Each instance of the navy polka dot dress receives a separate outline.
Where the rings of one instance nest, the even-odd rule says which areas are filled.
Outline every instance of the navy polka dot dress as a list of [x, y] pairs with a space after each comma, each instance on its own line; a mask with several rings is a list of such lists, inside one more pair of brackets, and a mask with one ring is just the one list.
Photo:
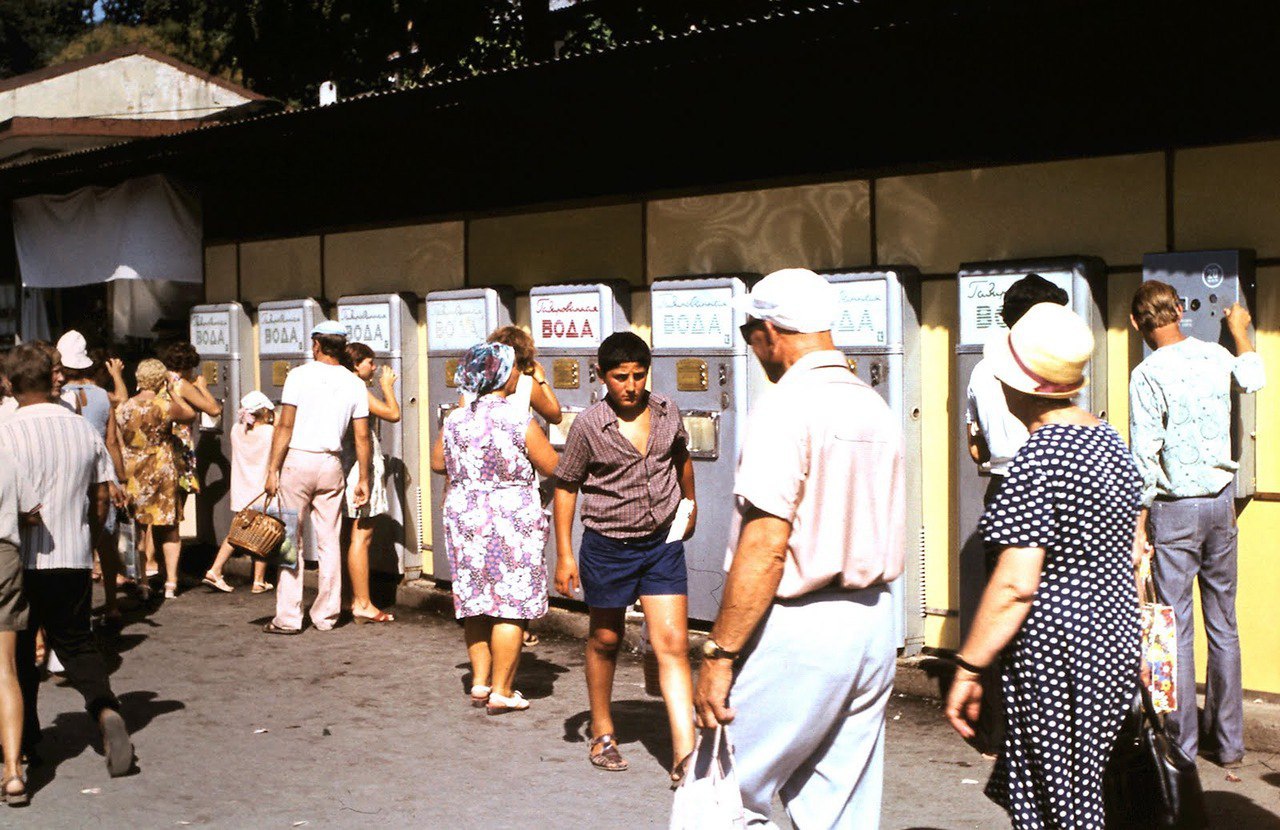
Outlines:
[[1101, 778], [1124, 714], [1136, 691], [1140, 640], [1137, 596], [1132, 568], [1132, 544], [1141, 482], [1129, 450], [1112, 427], [1050, 424], [1036, 430], [1011, 463], [1009, 474], [981, 521], [984, 540], [999, 547], [1039, 547], [1046, 550], [1041, 581], [1027, 619], [1001, 659], [1007, 722], [1005, 743], [985, 792], [1009, 813], [1014, 828], [1104, 828]]

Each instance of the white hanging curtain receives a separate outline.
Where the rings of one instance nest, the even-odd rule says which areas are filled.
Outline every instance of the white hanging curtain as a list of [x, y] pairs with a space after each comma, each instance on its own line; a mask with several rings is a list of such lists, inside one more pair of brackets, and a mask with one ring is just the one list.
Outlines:
[[87, 187], [62, 196], [40, 195], [14, 200], [12, 210], [15, 239], [22, 283], [27, 288], [62, 288], [95, 284], [116, 280], [142, 280], [203, 283], [202, 232], [198, 201], [158, 174], [130, 180], [111, 188]]
[[46, 292], [39, 289], [23, 289], [22, 294], [21, 323], [19, 335], [22, 342], [30, 342], [36, 340], [52, 341], [50, 321], [48, 316]]

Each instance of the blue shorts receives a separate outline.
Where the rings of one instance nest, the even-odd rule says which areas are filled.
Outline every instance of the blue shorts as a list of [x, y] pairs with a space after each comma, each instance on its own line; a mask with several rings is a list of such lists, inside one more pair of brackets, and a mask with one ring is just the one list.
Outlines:
[[666, 544], [667, 530], [640, 539], [614, 539], [585, 528], [579, 550], [579, 571], [585, 600], [588, 606], [600, 608], [626, 608], [642, 596], [669, 595], [687, 595], [687, 571], [683, 541]]

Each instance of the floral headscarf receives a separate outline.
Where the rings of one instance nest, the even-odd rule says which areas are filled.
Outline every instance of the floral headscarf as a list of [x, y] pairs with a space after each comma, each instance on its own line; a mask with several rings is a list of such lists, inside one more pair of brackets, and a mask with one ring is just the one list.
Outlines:
[[460, 361], [455, 376], [455, 383], [464, 390], [479, 397], [490, 393], [502, 387], [509, 378], [515, 362], [515, 351], [510, 346], [500, 343], [479, 343], [469, 348]]

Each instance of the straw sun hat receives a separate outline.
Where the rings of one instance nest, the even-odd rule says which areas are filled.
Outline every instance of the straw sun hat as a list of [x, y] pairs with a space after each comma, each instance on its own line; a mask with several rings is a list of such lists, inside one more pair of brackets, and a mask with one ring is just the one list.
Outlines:
[[1053, 303], [1042, 303], [1034, 306], [1012, 327], [1006, 336], [996, 336], [984, 347], [984, 357], [989, 363], [995, 376], [1009, 387], [1032, 396], [1059, 399], [1075, 397], [1087, 384], [1084, 369], [1092, 354], [1094, 339], [1085, 321], [1066, 307]]

